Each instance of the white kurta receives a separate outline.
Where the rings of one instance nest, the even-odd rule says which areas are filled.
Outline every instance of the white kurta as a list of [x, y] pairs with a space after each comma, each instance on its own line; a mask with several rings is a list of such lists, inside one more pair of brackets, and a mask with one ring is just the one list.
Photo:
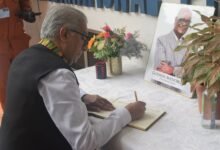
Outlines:
[[43, 99], [45, 105], [51, 117], [55, 124], [66, 139], [70, 144], [74, 150], [91, 150], [99, 148], [105, 144], [112, 137], [131, 121], [131, 116], [127, 109], [125, 108], [116, 109], [109, 117], [98, 123], [91, 123], [89, 119], [87, 110], [85, 104], [81, 101], [80, 90], [77, 84], [75, 75], [70, 71], [66, 69], [59, 69], [52, 72], [45, 77], [41, 79], [38, 86], [39, 92]]

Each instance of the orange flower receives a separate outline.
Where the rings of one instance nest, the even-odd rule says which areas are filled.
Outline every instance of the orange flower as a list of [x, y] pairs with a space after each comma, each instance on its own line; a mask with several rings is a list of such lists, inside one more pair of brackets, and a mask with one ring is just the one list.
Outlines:
[[105, 33], [106, 32], [100, 32], [97, 36], [97, 38], [101, 38], [104, 37]]
[[92, 46], [95, 41], [96, 36], [94, 35], [90, 40], [88, 43], [88, 49], [91, 49]]

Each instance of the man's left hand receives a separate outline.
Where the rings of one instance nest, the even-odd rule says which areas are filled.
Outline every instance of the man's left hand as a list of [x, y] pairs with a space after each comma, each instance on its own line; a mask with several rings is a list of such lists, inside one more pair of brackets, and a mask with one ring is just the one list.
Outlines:
[[95, 111], [100, 112], [98, 111], [105, 110], [110, 111], [115, 109], [115, 108], [112, 104], [111, 102], [110, 102], [106, 99], [98, 95], [96, 95], [86, 94], [82, 99], [85, 104], [87, 108], [87, 110], [91, 111]]

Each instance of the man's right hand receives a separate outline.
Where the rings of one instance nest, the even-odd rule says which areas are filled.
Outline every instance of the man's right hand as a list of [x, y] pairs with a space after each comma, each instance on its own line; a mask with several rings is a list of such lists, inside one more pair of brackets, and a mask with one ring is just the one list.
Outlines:
[[160, 64], [160, 65], [157, 69], [158, 71], [171, 75], [173, 74], [174, 68], [173, 67], [169, 65], [170, 64], [162, 61]]
[[140, 119], [142, 116], [143, 118], [144, 113], [146, 109], [145, 106], [147, 105], [143, 102], [141, 101], [137, 101], [139, 102], [136, 102], [128, 104], [125, 108], [129, 111], [131, 115], [132, 121]]

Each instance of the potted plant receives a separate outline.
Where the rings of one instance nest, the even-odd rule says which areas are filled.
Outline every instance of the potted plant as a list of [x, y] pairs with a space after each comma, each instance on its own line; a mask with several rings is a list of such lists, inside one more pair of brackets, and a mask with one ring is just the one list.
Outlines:
[[107, 61], [108, 63], [109, 72], [113, 75], [118, 75], [122, 73], [122, 65], [121, 56], [134, 57], [141, 57], [141, 50], [145, 50], [146, 46], [143, 44], [137, 41], [136, 39], [138, 36], [137, 32], [133, 33], [135, 34], [130, 33], [126, 33], [126, 31], [125, 27], [121, 28], [117, 28], [113, 30], [107, 25], [102, 28], [103, 30], [98, 35], [94, 35], [90, 40], [88, 44], [88, 48], [93, 54], [96, 59]]
[[[207, 110], [201, 109], [201, 105], [208, 106], [208, 100], [213, 100], [212, 104], [214, 103], [218, 106], [215, 107], [216, 111], [216, 118], [220, 120], [220, 103], [219, 99], [220, 85], [220, 18], [214, 16], [208, 17], [202, 14], [198, 11], [194, 11], [201, 16], [202, 23], [198, 23], [191, 26], [190, 27], [195, 30], [195, 32], [188, 34], [184, 39], [182, 44], [175, 49], [180, 50], [186, 47], [187, 51], [182, 66], [183, 75], [182, 76], [182, 83], [185, 84], [190, 81], [192, 91], [193, 90], [196, 89], [200, 107], [200, 111], [202, 110], [203, 114]], [[209, 99], [201, 102], [202, 97], [200, 92], [198, 91], [202, 92], [206, 91], [203, 98]], [[206, 114], [206, 118], [210, 117], [211, 114]], [[217, 98], [214, 101], [213, 98]], [[214, 105], [209, 105], [212, 106]]]

